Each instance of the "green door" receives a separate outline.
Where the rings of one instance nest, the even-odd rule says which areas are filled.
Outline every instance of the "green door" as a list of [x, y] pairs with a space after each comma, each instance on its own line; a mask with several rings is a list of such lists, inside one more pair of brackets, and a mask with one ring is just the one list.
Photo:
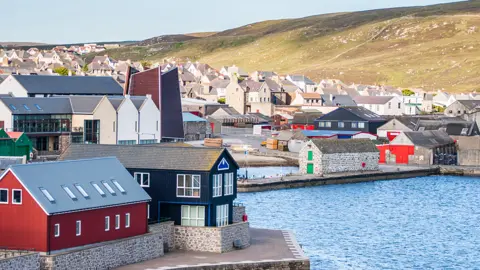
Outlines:
[[308, 163], [307, 166], [307, 174], [314, 174], [314, 164]]

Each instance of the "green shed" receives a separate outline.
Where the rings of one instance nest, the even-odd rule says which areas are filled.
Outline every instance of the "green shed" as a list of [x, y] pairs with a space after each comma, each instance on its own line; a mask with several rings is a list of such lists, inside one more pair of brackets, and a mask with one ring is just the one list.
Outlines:
[[31, 141], [25, 133], [21, 132], [6, 132], [2, 129], [0, 129], [0, 156], [26, 156], [27, 160], [31, 160], [31, 154], [33, 151], [33, 146]]

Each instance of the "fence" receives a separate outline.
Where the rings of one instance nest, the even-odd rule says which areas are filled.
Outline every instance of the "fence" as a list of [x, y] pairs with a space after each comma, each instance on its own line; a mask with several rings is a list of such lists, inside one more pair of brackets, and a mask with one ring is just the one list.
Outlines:
[[238, 135], [253, 134], [253, 128], [239, 128], [227, 126], [222, 126], [221, 129], [221, 134], [224, 135]]

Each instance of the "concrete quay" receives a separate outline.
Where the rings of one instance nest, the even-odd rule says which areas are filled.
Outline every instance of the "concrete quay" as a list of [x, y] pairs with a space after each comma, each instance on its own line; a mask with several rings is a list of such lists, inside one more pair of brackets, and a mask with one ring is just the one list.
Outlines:
[[237, 188], [238, 192], [257, 192], [292, 188], [296, 188], [316, 186], [326, 185], [355, 183], [388, 180], [392, 180], [441, 174], [440, 173], [440, 167], [425, 168], [417, 167], [405, 167], [383, 166], [381, 171], [360, 172], [348, 173], [341, 173], [323, 176], [313, 175], [299, 175], [287, 176], [279, 178], [252, 179], [246, 180], [240, 180], [237, 184]]

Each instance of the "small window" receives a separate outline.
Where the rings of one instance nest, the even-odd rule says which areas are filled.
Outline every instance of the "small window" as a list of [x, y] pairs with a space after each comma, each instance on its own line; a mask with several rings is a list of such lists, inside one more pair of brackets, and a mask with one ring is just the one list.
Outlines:
[[359, 122], [358, 124], [358, 128], [363, 128], [361, 129], [365, 128], [365, 123], [363, 122]]
[[82, 195], [83, 196], [86, 198], [90, 196], [88, 194], [83, 188], [83, 187], [78, 184], [73, 185], [76, 187], [76, 188]]
[[463, 128], [461, 132], [461, 135], [467, 135], [468, 129], [469, 128]]
[[22, 204], [22, 190], [18, 189], [13, 189], [12, 192], [12, 204]]
[[115, 218], [115, 228], [116, 230], [120, 229], [120, 215], [116, 215]]
[[26, 109], [24, 110], [31, 111], [29, 107], [25, 104], [23, 104], [23, 107]]
[[331, 122], [326, 122], [325, 125], [327, 127], [331, 127]]
[[112, 179], [112, 183], [118, 188], [116, 189], [119, 189], [121, 193], [126, 193], [125, 189], [117, 182], [119, 181], [113, 180]]
[[399, 101], [398, 105], [398, 109], [401, 109], [401, 103]]
[[150, 204], [147, 204], [147, 219], [150, 219]]
[[62, 186], [62, 187], [64, 190], [68, 195], [71, 199], [77, 199], [76, 195], [67, 187], [66, 186]]
[[81, 222], [82, 221], [78, 220], [76, 222], [76, 236], [80, 236], [81, 234]]
[[43, 110], [38, 104], [34, 104], [35, 107], [39, 110]]
[[54, 227], [54, 237], [59, 237], [60, 235], [60, 224], [55, 224]]
[[325, 122], [321, 121], [320, 123], [319, 121], [319, 127], [325, 127]]
[[157, 119], [156, 124], [156, 131], [159, 131], [159, 122]]
[[344, 122], [338, 122], [338, 128], [344, 128]]
[[105, 231], [109, 231], [110, 229], [110, 216], [106, 216], [105, 219]]
[[351, 125], [352, 128], [358, 128], [358, 123], [356, 122], [352, 122]]
[[116, 132], [116, 123], [117, 122], [113, 121], [113, 132]]
[[138, 182], [141, 187], [150, 187], [150, 175], [149, 173], [145, 173], [135, 172], [134, 175], [135, 180]]
[[9, 190], [7, 189], [0, 189], [0, 204], [8, 204], [8, 196]]
[[16, 106], [15, 106], [11, 104], [9, 105], [11, 109], [15, 111], [16, 110], [17, 110]]
[[234, 173], [226, 173], [224, 177], [225, 186], [224, 191], [224, 195], [233, 195], [234, 176]]
[[50, 202], [54, 202], [55, 201], [53, 197], [51, 195], [47, 190], [43, 188], [39, 188], [40, 190], [44, 195]]
[[99, 185], [95, 183], [91, 183], [92, 185], [97, 191], [100, 195], [105, 196], [105, 192], [101, 189]]
[[135, 132], [139, 131], [138, 130], [138, 123], [139, 122], [135, 121]]
[[308, 160], [311, 161], [313, 160], [313, 151], [308, 151]]
[[115, 191], [113, 189], [107, 182], [103, 181], [102, 182], [102, 183], [107, 190], [113, 195], [115, 195]]
[[126, 213], [125, 216], [125, 228], [129, 228], [130, 226], [130, 213]]

